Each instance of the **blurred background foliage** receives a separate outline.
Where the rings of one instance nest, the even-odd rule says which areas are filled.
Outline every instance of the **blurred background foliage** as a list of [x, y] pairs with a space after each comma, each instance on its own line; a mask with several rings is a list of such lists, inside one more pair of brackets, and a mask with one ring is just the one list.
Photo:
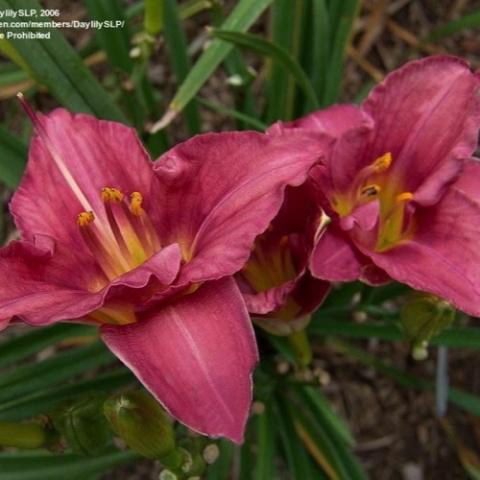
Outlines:
[[[134, 125], [154, 159], [171, 145], [202, 131], [241, 129], [262, 130], [277, 119], [288, 120], [339, 101], [359, 102], [384, 75], [409, 59], [447, 52], [467, 58], [475, 69], [480, 66], [480, 1], [472, 0], [431, 1], [427, 0], [253, 0], [224, 1], [212, 0], [87, 0], [72, 2], [57, 0], [0, 0], [0, 10], [41, 7], [60, 10], [59, 20], [125, 20], [124, 28], [96, 30], [51, 30], [51, 40], [0, 40], [0, 174], [1, 188], [0, 233], [3, 244], [16, 236], [6, 207], [25, 165], [31, 127], [13, 96], [21, 90], [38, 110], [48, 111], [56, 106]], [[442, 331], [428, 330], [429, 357], [418, 363], [410, 355], [418, 338], [401, 325], [400, 318], [410, 292], [397, 283], [375, 289], [359, 283], [337, 286], [307, 328], [315, 354], [310, 368], [296, 369], [294, 354], [285, 340], [257, 331], [262, 357], [256, 376], [255, 399], [244, 445], [240, 448], [224, 440], [217, 441], [220, 457], [206, 469], [205, 478], [213, 480], [329, 479], [429, 479], [480, 478], [480, 376], [479, 372], [480, 328], [477, 321], [457, 312], [454, 323]], [[3, 333], [0, 343], [0, 422], [39, 421], [63, 403], [89, 393], [107, 395], [136, 384], [134, 377], [100, 344], [93, 329], [84, 326], [58, 325], [40, 330], [17, 326]], [[156, 479], [161, 467], [153, 461], [144, 460], [117, 441], [96, 456], [85, 456], [69, 451], [0, 449], [0, 480], [111, 479]], [[189, 435], [180, 428], [179, 435]]]

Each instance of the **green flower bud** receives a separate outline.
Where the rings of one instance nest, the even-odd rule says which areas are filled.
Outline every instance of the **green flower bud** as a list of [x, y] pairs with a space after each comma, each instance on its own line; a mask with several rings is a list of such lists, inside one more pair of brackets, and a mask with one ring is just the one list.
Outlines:
[[116, 395], [108, 399], [104, 404], [104, 412], [112, 428], [117, 435], [122, 438], [131, 449], [148, 458], [161, 460], [175, 453], [175, 437], [171, 419], [152, 396], [143, 391], [132, 391], [127, 393]]
[[55, 427], [65, 439], [69, 447], [76, 453], [93, 456], [97, 455], [102, 452], [111, 441], [112, 436], [107, 422], [103, 414], [103, 397], [85, 397], [79, 401], [69, 402], [52, 414], [52, 418]]
[[412, 342], [414, 355], [420, 359], [426, 358], [426, 348], [430, 340], [453, 322], [455, 315], [455, 311], [449, 303], [433, 295], [424, 293], [414, 293], [403, 307], [400, 313], [400, 319], [407, 338]]

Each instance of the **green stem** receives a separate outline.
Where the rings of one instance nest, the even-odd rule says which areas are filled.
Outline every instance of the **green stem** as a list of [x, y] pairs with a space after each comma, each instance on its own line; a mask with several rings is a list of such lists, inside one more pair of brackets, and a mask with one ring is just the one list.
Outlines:
[[39, 424], [31, 423], [17, 423], [0, 421], [0, 446], [5, 447], [13, 447], [25, 449], [35, 449], [43, 447], [47, 443], [48, 435], [44, 428], [42, 428]]
[[144, 27], [145, 31], [150, 35], [155, 36], [160, 33], [163, 27], [163, 0], [145, 0], [145, 6]]
[[182, 472], [182, 468], [189, 459], [189, 452], [188, 452], [182, 448], [177, 447], [168, 454], [158, 459], [164, 467], [173, 472], [176, 473]]
[[309, 339], [307, 334], [305, 330], [300, 330], [289, 335], [288, 338], [290, 344], [294, 351], [295, 356], [298, 366], [305, 367], [309, 365], [312, 359], [312, 353]]

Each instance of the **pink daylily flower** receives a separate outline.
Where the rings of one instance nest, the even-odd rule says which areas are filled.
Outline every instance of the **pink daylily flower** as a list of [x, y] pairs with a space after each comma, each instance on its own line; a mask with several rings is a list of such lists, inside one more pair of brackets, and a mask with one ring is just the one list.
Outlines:
[[13, 318], [37, 327], [70, 320], [97, 324], [104, 342], [173, 416], [196, 431], [213, 436], [224, 436], [241, 443], [251, 401], [252, 387], [251, 374], [258, 357], [252, 325], [240, 292], [232, 277], [248, 259], [255, 237], [264, 231], [281, 206], [285, 187], [303, 183], [311, 166], [317, 160], [319, 148], [312, 142], [300, 150], [294, 146], [303, 142], [308, 134], [295, 132], [282, 138], [251, 132], [237, 132], [201, 135], [175, 147], [152, 163], [133, 130], [123, 125], [57, 109], [48, 115], [36, 115], [25, 106], [34, 123], [36, 134], [31, 143], [27, 169], [11, 204], [11, 212], [22, 237], [0, 251], [0, 329]]
[[282, 131], [302, 129], [306, 131], [331, 134], [338, 139], [324, 162], [312, 170], [311, 181], [319, 196], [317, 204], [333, 221], [316, 245], [311, 260], [311, 271], [317, 278], [335, 281], [349, 281], [360, 278], [375, 285], [393, 278], [418, 290], [429, 292], [446, 299], [465, 312], [480, 315], [480, 251], [478, 247], [480, 228], [480, 163], [473, 156], [477, 146], [480, 123], [480, 75], [472, 72], [465, 62], [454, 57], [439, 56], [409, 63], [389, 76], [375, 88], [360, 107], [346, 105], [333, 107], [279, 127]]
[[302, 186], [294, 188], [287, 187], [283, 206], [266, 231], [257, 238], [253, 250], [247, 263], [235, 277], [244, 297], [248, 310], [257, 325], [276, 335], [289, 335], [304, 328], [310, 320], [310, 315], [324, 300], [330, 289], [330, 283], [314, 278], [308, 270], [308, 262], [314, 242], [314, 236], [320, 234], [325, 226], [322, 222], [323, 218], [316, 215], [318, 210], [311, 203], [308, 188]]

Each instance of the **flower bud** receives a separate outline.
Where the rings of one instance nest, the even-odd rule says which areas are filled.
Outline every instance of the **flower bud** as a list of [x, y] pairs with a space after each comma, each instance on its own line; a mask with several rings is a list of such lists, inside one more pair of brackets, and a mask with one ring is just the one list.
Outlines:
[[175, 439], [172, 421], [154, 398], [144, 391], [132, 391], [127, 393], [116, 395], [108, 399], [104, 404], [104, 412], [111, 427], [118, 436], [122, 438], [131, 449], [148, 458], [155, 459], [161, 459], [175, 452]]
[[400, 319], [406, 335], [413, 345], [413, 351], [418, 358], [425, 358], [425, 352], [430, 340], [453, 322], [455, 315], [455, 311], [449, 303], [433, 295], [424, 293], [415, 293], [407, 300], [400, 313]]
[[68, 403], [53, 413], [52, 418], [55, 427], [65, 439], [69, 447], [76, 453], [93, 456], [99, 454], [111, 441], [112, 435], [102, 409], [104, 397], [86, 397], [78, 401]]

